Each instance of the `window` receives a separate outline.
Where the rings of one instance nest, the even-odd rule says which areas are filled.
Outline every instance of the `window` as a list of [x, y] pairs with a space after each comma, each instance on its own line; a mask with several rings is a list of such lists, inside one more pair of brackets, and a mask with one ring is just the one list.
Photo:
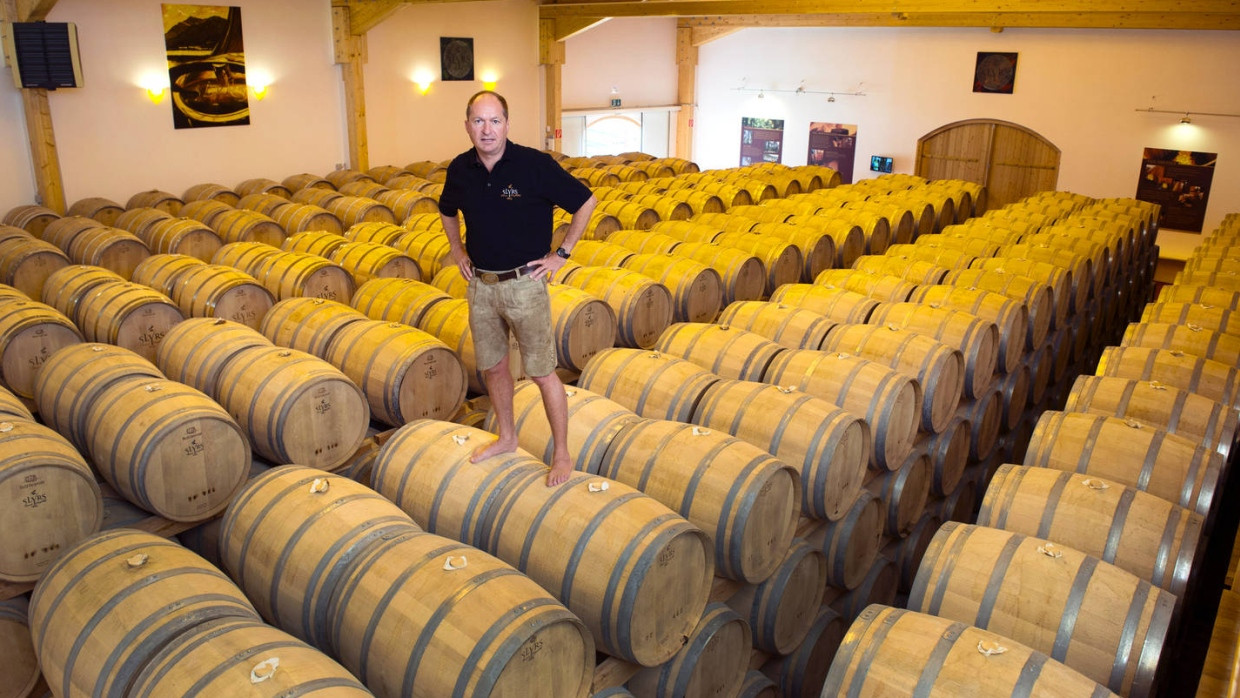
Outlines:
[[656, 107], [632, 111], [618, 112], [607, 111], [567, 112], [563, 115], [561, 153], [571, 156], [613, 155], [628, 152], [642, 152], [655, 157], [667, 157], [674, 148], [674, 114], [679, 108]]
[[585, 131], [585, 156], [605, 155], [641, 151], [642, 136], [641, 113], [635, 114], [611, 114], [586, 118]]

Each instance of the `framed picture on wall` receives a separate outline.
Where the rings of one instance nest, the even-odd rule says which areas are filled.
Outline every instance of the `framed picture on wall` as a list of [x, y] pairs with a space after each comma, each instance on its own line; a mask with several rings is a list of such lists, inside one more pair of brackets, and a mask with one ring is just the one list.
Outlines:
[[974, 93], [989, 93], [1012, 94], [1014, 89], [1014, 82], [1018, 53], [984, 52], [978, 52], [976, 61], [973, 88]]
[[245, 125], [250, 123], [246, 76], [246, 67], [240, 8], [235, 6], [163, 4], [162, 10], [174, 129], [181, 129]]
[[740, 158], [740, 166], [746, 166], [761, 162], [779, 163], [781, 160], [784, 123], [783, 119], [771, 119], [748, 117], [742, 117], [742, 124]]
[[440, 37], [441, 63], [441, 80], [446, 81], [474, 81], [474, 61], [473, 38], [451, 37]]
[[831, 123], [827, 122], [811, 122], [808, 139], [807, 164], [829, 167], [839, 173], [841, 182], [847, 184], [853, 183], [857, 128], [856, 124]]
[[1160, 204], [1159, 227], [1185, 232], [1202, 233], [1206, 211], [1218, 154], [1210, 152], [1185, 151], [1147, 147], [1143, 149], [1142, 164], [1135, 199]]

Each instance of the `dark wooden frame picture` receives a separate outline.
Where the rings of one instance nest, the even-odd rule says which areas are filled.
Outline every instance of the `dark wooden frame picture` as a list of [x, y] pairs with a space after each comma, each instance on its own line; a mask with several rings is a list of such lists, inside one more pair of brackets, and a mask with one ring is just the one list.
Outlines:
[[1014, 89], [1014, 83], [1017, 65], [1018, 53], [996, 52], [984, 52], [978, 51], [977, 55], [973, 85], [973, 93], [984, 93], [1012, 94]]
[[171, 93], [171, 109], [175, 129], [248, 125], [250, 121], [243, 36], [240, 6], [193, 5], [165, 3], [161, 5]]
[[440, 37], [441, 71], [441, 80], [446, 81], [474, 81], [474, 60], [473, 39], [465, 37]]

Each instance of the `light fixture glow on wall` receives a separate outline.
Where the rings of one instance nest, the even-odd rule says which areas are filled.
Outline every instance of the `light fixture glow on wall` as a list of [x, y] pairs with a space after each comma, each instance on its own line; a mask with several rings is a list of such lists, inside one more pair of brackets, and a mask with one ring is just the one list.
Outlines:
[[159, 104], [164, 97], [168, 88], [168, 76], [166, 72], [149, 71], [142, 74], [135, 80], [135, 84], [143, 90], [150, 101], [155, 104]]
[[267, 96], [269, 89], [269, 85], [261, 84], [256, 84], [251, 86], [255, 99], [259, 101], [263, 100]]
[[498, 82], [498, 74], [493, 70], [485, 70], [480, 74], [484, 90], [495, 90]]
[[412, 81], [421, 95], [427, 94], [434, 80], [434, 75], [428, 68], [420, 68], [415, 71], [411, 77]]
[[1185, 114], [1180, 120], [1181, 125], [1182, 124], [1192, 124], [1191, 119], [1188, 114]]

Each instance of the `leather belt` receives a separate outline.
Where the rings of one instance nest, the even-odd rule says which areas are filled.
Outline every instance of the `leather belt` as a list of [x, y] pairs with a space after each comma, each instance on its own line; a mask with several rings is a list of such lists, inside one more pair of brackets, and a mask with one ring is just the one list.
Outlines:
[[493, 284], [522, 277], [532, 274], [536, 269], [530, 265], [524, 265], [515, 269], [499, 272], [486, 271], [479, 269], [475, 269], [475, 273], [482, 282], [488, 284]]

